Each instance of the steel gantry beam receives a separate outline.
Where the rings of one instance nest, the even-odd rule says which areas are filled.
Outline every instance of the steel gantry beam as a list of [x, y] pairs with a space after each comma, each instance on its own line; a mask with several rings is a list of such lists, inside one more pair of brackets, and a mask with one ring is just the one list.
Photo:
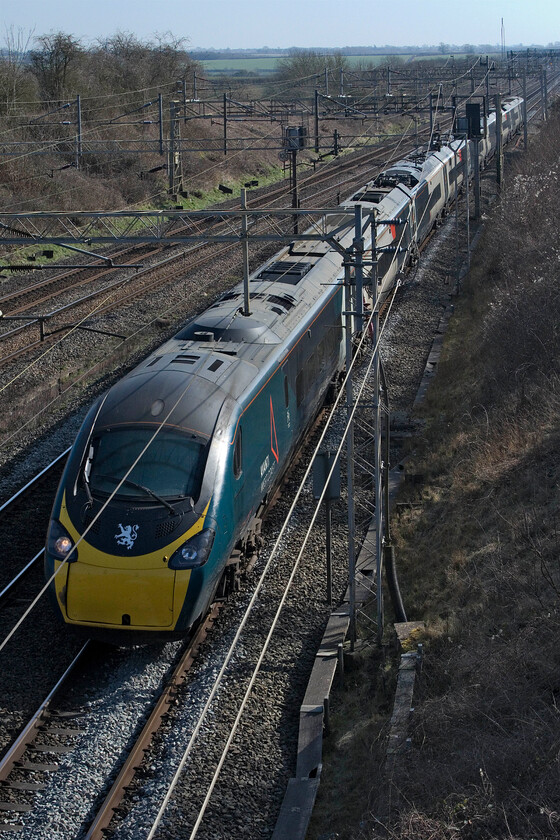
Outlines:
[[[337, 208], [299, 209], [249, 209], [243, 210], [200, 210], [196, 211], [170, 210], [152, 211], [0, 213], [0, 245], [38, 244], [98, 244], [131, 243], [138, 244], [159, 242], [163, 244], [226, 242], [238, 242], [248, 235], [251, 240], [284, 243], [297, 239], [301, 241], [327, 241], [335, 248], [339, 248], [337, 237], [352, 223], [354, 211]], [[300, 234], [264, 231], [263, 221], [293, 219], [294, 215], [301, 216], [311, 229]], [[242, 230], [243, 218], [247, 221], [247, 233]], [[217, 232], [211, 230], [218, 224], [224, 229]]]

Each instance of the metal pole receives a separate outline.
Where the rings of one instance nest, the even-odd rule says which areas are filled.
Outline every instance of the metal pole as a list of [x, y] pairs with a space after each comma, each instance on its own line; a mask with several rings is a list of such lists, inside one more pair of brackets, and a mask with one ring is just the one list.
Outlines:
[[186, 77], [183, 77], [182, 82], [183, 106], [184, 115], [183, 120], [185, 125], [187, 121], [187, 88]]
[[523, 74], [523, 107], [522, 105], [523, 120], [524, 149], [526, 152], [528, 148], [528, 137], [527, 114], [527, 79], [525, 71]]
[[546, 68], [543, 68], [542, 73], [543, 97], [543, 119], [546, 121], [548, 118], [548, 103], [547, 80], [547, 73]]
[[76, 100], [77, 112], [77, 138], [76, 161], [76, 167], [78, 170], [80, 165], [82, 154], [82, 121], [81, 98], [78, 93]]
[[344, 96], [344, 71], [342, 67], [340, 69], [340, 96]]
[[502, 130], [501, 94], [496, 94], [495, 99], [496, 121], [496, 176], [498, 187], [501, 188], [503, 180], [503, 153]]
[[[297, 172], [297, 150], [294, 148], [291, 152], [291, 176], [292, 198], [292, 208], [298, 210], [298, 195]], [[296, 235], [298, 232], [298, 217], [296, 213], [293, 219], [293, 231]]]
[[[250, 316], [249, 266], [248, 224], [247, 213], [244, 213], [241, 220], [242, 226], [242, 237], [241, 237], [243, 256], [243, 281], [244, 297], [243, 316]], [[241, 188], [241, 209], [247, 211], [247, 189]]]
[[458, 160], [457, 149], [454, 147], [454, 162], [455, 184], [455, 230], [455, 255], [456, 277], [457, 284], [458, 283], [460, 274], [459, 259], [459, 229], [458, 206]]
[[355, 208], [355, 228], [353, 245], [355, 258], [355, 309], [356, 315], [355, 328], [358, 333], [361, 333], [363, 328], [363, 263], [364, 241], [362, 230], [362, 205], [356, 203]]
[[475, 221], [480, 221], [480, 176], [479, 153], [479, 139], [477, 136], [474, 140], [474, 196], [475, 204], [474, 217]]
[[193, 78], [193, 99], [196, 100], [198, 99], [197, 88], [197, 76], [196, 71], [194, 71]]
[[164, 155], [164, 148], [163, 125], [163, 97], [161, 93], [158, 96], [158, 107], [159, 129], [159, 151], [160, 155]]
[[391, 544], [391, 538], [389, 508], [390, 501], [389, 494], [389, 486], [388, 475], [390, 460], [390, 409], [388, 395], [388, 388], [382, 359], [380, 357], [379, 364], [380, 380], [381, 386], [380, 390], [384, 395], [385, 411], [386, 417], [385, 428], [384, 451], [384, 462], [385, 466], [384, 477], [384, 524], [385, 544]]
[[176, 196], [182, 189], [182, 171], [180, 155], [179, 130], [178, 109], [179, 103], [175, 101], [170, 101], [170, 131], [168, 161], [168, 175], [169, 191], [172, 196]]
[[329, 67], [325, 66], [325, 85], [326, 95], [328, 98], [329, 94], [329, 85], [328, 72], [328, 68]]
[[168, 156], [168, 192], [172, 195], [174, 194], [175, 178], [175, 138], [174, 134], [175, 114], [174, 108], [175, 104], [172, 100], [170, 103], [170, 130]]
[[466, 209], [466, 237], [467, 251], [466, 256], [467, 270], [470, 266], [470, 208], [469, 195], [470, 191], [469, 186], [469, 171], [470, 169], [469, 142], [468, 138], [465, 138], [465, 179], [466, 187], [465, 191]]
[[319, 105], [319, 97], [318, 90], [315, 90], [315, 144], [315, 151], [318, 155], [319, 151], [319, 111], [318, 113]]
[[346, 385], [346, 404], [349, 427], [347, 438], [348, 531], [349, 599], [350, 624], [349, 629], [351, 649], [353, 652], [356, 638], [356, 571], [355, 538], [354, 478], [354, 424], [351, 418], [353, 406], [352, 342], [353, 306], [353, 299], [351, 281], [351, 265], [346, 257], [344, 281], [345, 285], [345, 337], [347, 378]]
[[376, 546], [375, 550], [376, 568], [377, 629], [377, 643], [381, 644], [383, 632], [383, 589], [382, 585], [383, 567], [383, 502], [382, 479], [381, 438], [380, 387], [379, 321], [379, 293], [377, 279], [377, 259], [376, 244], [377, 230], [375, 217], [373, 212], [371, 216], [372, 254], [372, 279], [373, 307], [372, 328], [373, 356], [374, 432], [374, 479]]
[[227, 96], [224, 92], [223, 97], [223, 144], [224, 156], [228, 155], [227, 154]]
[[377, 598], [377, 631], [378, 643], [381, 644], [383, 633], [383, 533], [383, 491], [382, 482], [383, 466], [381, 454], [382, 423], [381, 416], [380, 393], [379, 352], [379, 308], [378, 303], [376, 299], [374, 314], [372, 322], [373, 328], [374, 355], [373, 370], [374, 396], [374, 458], [375, 480], [375, 519], [376, 541], [376, 576]]
[[430, 138], [433, 134], [434, 127], [433, 112], [433, 94], [434, 93], [430, 92], [429, 97], [430, 122]]

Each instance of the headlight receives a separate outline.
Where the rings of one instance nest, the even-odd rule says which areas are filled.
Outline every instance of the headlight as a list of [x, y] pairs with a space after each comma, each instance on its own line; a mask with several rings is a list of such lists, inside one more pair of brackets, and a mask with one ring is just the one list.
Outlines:
[[74, 550], [74, 542], [66, 530], [58, 520], [52, 520], [47, 539], [47, 550], [49, 554], [62, 561], [75, 562], [78, 558], [77, 551]]
[[190, 569], [202, 566], [207, 560], [211, 550], [215, 536], [215, 532], [211, 529], [207, 529], [200, 532], [183, 544], [171, 557], [168, 564], [168, 568], [177, 570], [184, 569]]

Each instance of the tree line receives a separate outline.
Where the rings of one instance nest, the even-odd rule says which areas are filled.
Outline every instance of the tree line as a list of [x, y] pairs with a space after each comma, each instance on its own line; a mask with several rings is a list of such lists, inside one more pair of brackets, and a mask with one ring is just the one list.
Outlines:
[[[36, 36], [31, 32], [12, 27], [5, 30], [3, 48], [0, 47], [0, 116], [11, 115], [25, 111], [25, 104], [39, 102], [48, 109], [76, 97], [78, 92], [85, 100], [131, 92], [155, 90], [187, 79], [189, 92], [197, 89], [192, 77], [198, 72], [199, 79], [203, 74], [203, 67], [185, 50], [186, 40], [169, 32], [154, 35], [151, 40], [143, 41], [129, 32], [118, 32], [108, 38], [86, 45], [78, 38], [62, 31]], [[350, 64], [348, 57], [357, 48], [329, 52], [311, 49], [294, 49], [278, 60], [276, 73], [267, 79], [258, 81], [259, 91], [264, 96], [275, 94], [275, 85], [282, 82], [295, 83], [298, 89], [317, 86], [316, 80], [327, 75], [336, 80], [342, 71], [368, 71], [381, 65], [368, 56]], [[405, 63], [397, 55], [385, 56], [383, 66], [397, 67]]]
[[197, 65], [185, 50], [185, 39], [164, 33], [144, 42], [131, 33], [121, 32], [87, 46], [70, 33], [58, 32], [34, 37], [32, 33], [11, 27], [5, 31], [4, 47], [0, 52], [0, 114], [9, 114], [21, 109], [22, 104], [39, 101], [55, 106], [79, 93], [88, 98], [157, 88], [192, 75]]

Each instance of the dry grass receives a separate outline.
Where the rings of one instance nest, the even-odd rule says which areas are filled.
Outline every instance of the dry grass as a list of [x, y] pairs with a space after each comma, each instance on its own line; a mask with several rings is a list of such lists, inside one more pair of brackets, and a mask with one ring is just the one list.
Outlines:
[[546, 129], [544, 151], [536, 151], [513, 181], [486, 236], [485, 247], [473, 271], [446, 349], [446, 358], [423, 412], [430, 425], [415, 468], [427, 476], [422, 509], [409, 512], [396, 526], [404, 589], [412, 618], [428, 618], [431, 630], [414, 729], [414, 747], [399, 778], [400, 802], [391, 830], [397, 838], [540, 838], [560, 836], [560, 707], [560, 649], [557, 641], [560, 628], [560, 334], [559, 253], [553, 232], [560, 208], [556, 159], [551, 152], [560, 123], [557, 119]]

